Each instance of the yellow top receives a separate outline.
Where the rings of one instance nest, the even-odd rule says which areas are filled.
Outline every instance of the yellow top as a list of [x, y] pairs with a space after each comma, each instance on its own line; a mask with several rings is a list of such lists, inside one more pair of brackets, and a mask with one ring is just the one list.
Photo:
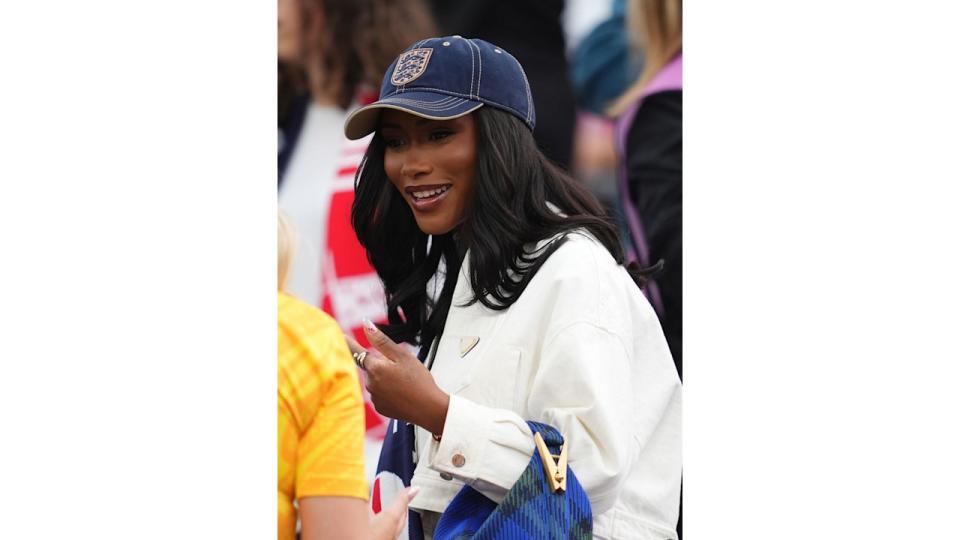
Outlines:
[[278, 293], [278, 539], [295, 539], [297, 515], [293, 505], [295, 499], [312, 496], [347, 496], [367, 500], [368, 492], [363, 461], [365, 427], [363, 401], [356, 368], [340, 328], [329, 315], [286, 294]]

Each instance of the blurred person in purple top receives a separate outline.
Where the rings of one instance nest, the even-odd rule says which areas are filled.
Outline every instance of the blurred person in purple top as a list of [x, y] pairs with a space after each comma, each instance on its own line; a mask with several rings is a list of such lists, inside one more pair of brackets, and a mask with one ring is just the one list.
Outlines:
[[631, 233], [632, 246], [641, 264], [646, 265], [662, 260], [663, 268], [647, 291], [658, 313], [678, 371], [682, 376], [682, 0], [631, 0], [628, 7], [629, 24], [635, 43], [644, 50], [645, 64], [639, 78], [614, 102], [609, 111], [617, 120], [617, 146], [620, 164], [619, 177], [622, 203]]

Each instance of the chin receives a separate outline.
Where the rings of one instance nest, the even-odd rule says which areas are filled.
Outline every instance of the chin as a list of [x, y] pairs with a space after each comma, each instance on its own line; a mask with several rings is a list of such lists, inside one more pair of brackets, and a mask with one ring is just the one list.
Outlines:
[[418, 220], [417, 223], [419, 229], [425, 234], [433, 236], [437, 236], [446, 234], [453, 230], [456, 226], [456, 223], [443, 223], [433, 220]]

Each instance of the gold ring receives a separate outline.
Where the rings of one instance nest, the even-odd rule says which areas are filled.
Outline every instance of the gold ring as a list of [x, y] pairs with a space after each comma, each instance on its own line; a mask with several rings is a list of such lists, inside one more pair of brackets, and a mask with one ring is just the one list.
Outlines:
[[360, 369], [365, 370], [364, 363], [365, 358], [367, 354], [367, 351], [361, 351], [353, 354], [353, 358], [356, 364]]

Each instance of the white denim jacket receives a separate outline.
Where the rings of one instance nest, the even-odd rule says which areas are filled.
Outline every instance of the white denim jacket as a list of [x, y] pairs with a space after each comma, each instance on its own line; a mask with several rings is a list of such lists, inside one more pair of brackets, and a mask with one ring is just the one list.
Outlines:
[[595, 538], [676, 539], [681, 477], [680, 382], [655, 312], [622, 266], [617, 265], [605, 248], [587, 233], [570, 233], [566, 242], [550, 256], [515, 303], [507, 310], [493, 311], [478, 302], [468, 307], [460, 307], [473, 296], [468, 277], [469, 255], [458, 274], [453, 301], [431, 370], [438, 385], [451, 396], [441, 443], [420, 427], [416, 429], [418, 463], [411, 484], [422, 488], [411, 507], [441, 513], [465, 483], [499, 503], [524, 470], [535, 449], [527, 419], [557, 427], [568, 442], [569, 464], [591, 500]]

